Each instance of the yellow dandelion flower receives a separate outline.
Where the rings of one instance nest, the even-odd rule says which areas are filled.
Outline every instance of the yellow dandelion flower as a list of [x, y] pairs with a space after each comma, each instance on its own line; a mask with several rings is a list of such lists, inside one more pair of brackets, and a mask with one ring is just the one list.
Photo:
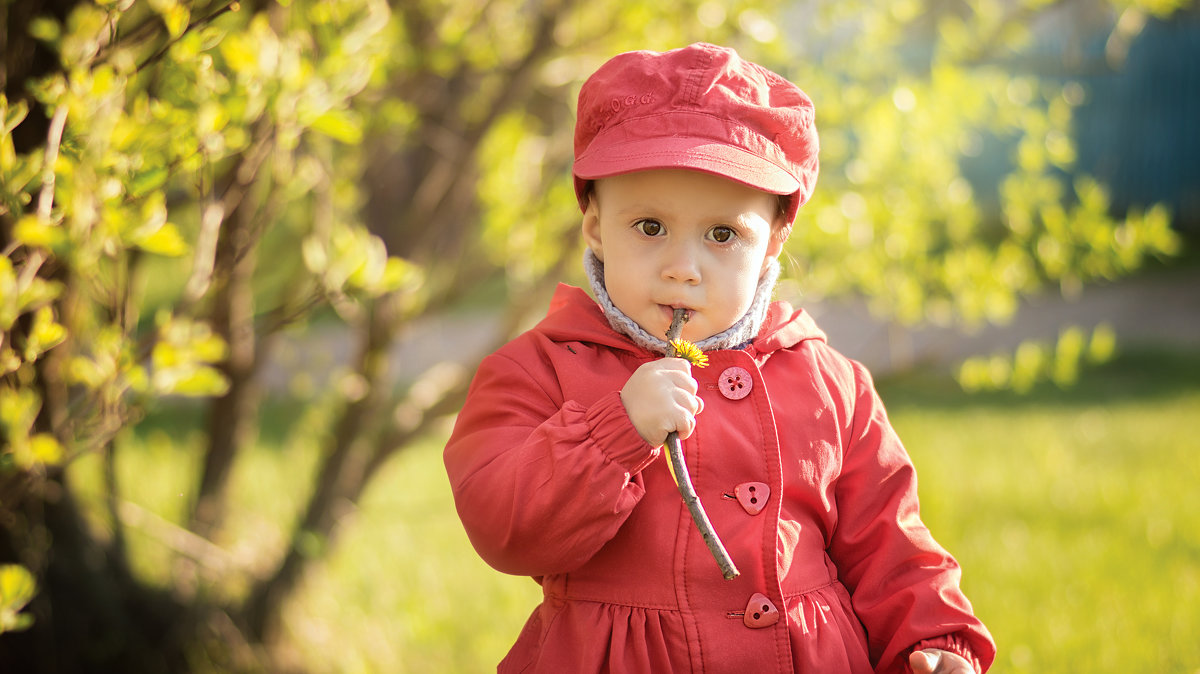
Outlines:
[[681, 339], [676, 339], [669, 342], [675, 353], [675, 357], [687, 359], [694, 366], [702, 368], [708, 366], [709, 362], [708, 357], [694, 344], [688, 341]]

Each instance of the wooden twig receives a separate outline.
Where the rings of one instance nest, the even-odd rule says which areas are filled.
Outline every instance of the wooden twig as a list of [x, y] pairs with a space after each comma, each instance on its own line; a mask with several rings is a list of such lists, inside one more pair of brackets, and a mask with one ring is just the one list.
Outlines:
[[[668, 435], [665, 444], [667, 448], [671, 473], [683, 500], [704, 541], [717, 563], [724, 578], [730, 580], [738, 576], [739, 572], [716, 532], [696, 492], [684, 459], [682, 445], [677, 432], [672, 431]], [[683, 326], [688, 317], [685, 309], [675, 309], [672, 322], [667, 334], [668, 343], [678, 339]], [[671, 357], [678, 357], [676, 350], [673, 345], [670, 350]]]
[[116, 512], [122, 525], [135, 528], [145, 533], [172, 550], [191, 559], [218, 575], [226, 574], [240, 566], [232, 554], [204, 538], [193, 533], [130, 501], [121, 500], [116, 503]]
[[[37, 219], [44, 225], [51, 222], [56, 186], [56, 174], [54, 168], [58, 158], [68, 111], [67, 105], [59, 103], [55, 109], [48, 133], [42, 168], [42, 183], [36, 209]], [[33, 282], [38, 272], [47, 259], [46, 255], [39, 247], [30, 247], [30, 251], [19, 274], [17, 288], [19, 292], [24, 292]]]

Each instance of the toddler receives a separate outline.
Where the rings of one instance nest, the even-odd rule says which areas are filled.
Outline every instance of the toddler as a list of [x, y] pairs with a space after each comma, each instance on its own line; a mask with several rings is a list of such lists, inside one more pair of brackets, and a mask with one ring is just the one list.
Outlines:
[[[864, 367], [833, 350], [808, 314], [771, 299], [779, 268], [777, 260], [799, 208], [812, 194], [818, 171], [818, 142], [812, 102], [797, 86], [725, 48], [699, 44], [663, 53], [641, 51], [617, 55], [587, 80], [579, 95], [574, 171], [592, 297], [579, 289], [561, 285], [541, 323], [482, 361], [444, 455], [459, 515], [478, 554], [500, 572], [533, 576], [545, 594], [498, 671], [561, 673], [770, 672], [985, 672], [995, 655], [993, 640], [959, 588], [960, 567], [934, 540], [919, 518], [915, 473]], [[678, 433], [697, 494], [741, 575], [726, 581], [683, 504], [661, 450], [671, 432]], [[687, 316], [682, 335], [706, 353], [710, 365], [702, 369], [672, 354], [664, 337], [677, 309]]]

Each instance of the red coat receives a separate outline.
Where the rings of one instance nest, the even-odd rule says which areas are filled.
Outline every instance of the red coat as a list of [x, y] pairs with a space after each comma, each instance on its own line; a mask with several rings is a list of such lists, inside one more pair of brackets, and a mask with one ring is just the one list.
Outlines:
[[904, 672], [912, 648], [936, 647], [957, 652], [985, 671], [995, 655], [993, 640], [959, 589], [960, 567], [934, 540], [919, 518], [915, 472], [863, 367], [834, 351], [807, 314], [776, 302], [750, 349], [709, 352], [710, 367], [692, 370], [705, 405], [694, 434], [682, 443], [697, 493], [742, 575], [725, 581], [689, 517], [659, 450], [642, 441], [625, 412], [618, 393], [637, 366], [661, 356], [645, 351], [611, 329], [597, 305], [579, 288], [560, 286], [545, 320], [482, 362], [444, 454], [460, 517], [479, 555], [501, 572], [532, 576], [542, 584], [544, 597], [498, 671], [562, 673], [609, 672]]

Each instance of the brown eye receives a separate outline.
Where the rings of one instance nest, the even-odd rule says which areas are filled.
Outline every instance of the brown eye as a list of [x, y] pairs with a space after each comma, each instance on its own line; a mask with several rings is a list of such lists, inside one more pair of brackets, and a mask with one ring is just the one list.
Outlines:
[[646, 235], [652, 237], [660, 235], [663, 231], [663, 226], [657, 221], [647, 219], [636, 222], [634, 226], [637, 230]]
[[725, 243], [731, 241], [735, 236], [735, 231], [728, 227], [720, 226], [710, 230], [710, 237], [715, 241], [719, 243]]

